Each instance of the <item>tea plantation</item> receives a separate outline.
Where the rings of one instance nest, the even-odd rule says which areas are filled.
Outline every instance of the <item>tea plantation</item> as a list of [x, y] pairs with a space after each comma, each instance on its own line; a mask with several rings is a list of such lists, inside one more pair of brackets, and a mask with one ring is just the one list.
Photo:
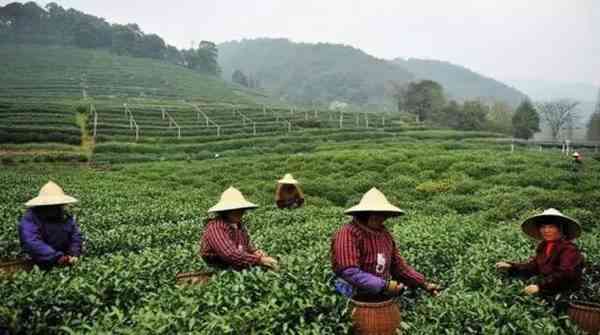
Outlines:
[[[23, 204], [50, 178], [64, 186], [65, 191], [81, 200], [73, 208], [85, 236], [85, 254], [78, 266], [44, 273], [38, 270], [2, 280], [0, 287], [0, 315], [18, 334], [177, 334], [346, 334], [350, 327], [348, 301], [333, 291], [329, 258], [330, 236], [347, 220], [342, 210], [357, 202], [365, 191], [375, 185], [408, 214], [387, 224], [409, 262], [446, 289], [435, 299], [419, 291], [406, 293], [399, 301], [402, 307], [402, 327], [405, 334], [578, 334], [564, 315], [555, 315], [546, 301], [521, 294], [525, 283], [500, 276], [494, 269], [495, 261], [526, 259], [536, 245], [521, 233], [519, 223], [530, 214], [552, 206], [580, 220], [585, 232], [577, 242], [592, 265], [600, 263], [600, 162], [588, 155], [582, 170], [574, 170], [568, 158], [555, 151], [527, 151], [522, 148], [511, 154], [507, 145], [497, 145], [466, 133], [420, 132], [422, 138], [373, 132], [372, 139], [363, 133], [341, 133], [286, 135], [263, 140], [264, 150], [227, 148], [226, 141], [216, 143], [227, 153], [216, 159], [191, 160], [93, 166], [56, 163], [5, 165], [0, 167], [0, 207], [2, 258], [18, 254], [16, 221], [23, 212]], [[261, 207], [246, 217], [253, 242], [279, 259], [283, 267], [278, 273], [256, 269], [239, 273], [222, 272], [206, 286], [179, 288], [175, 285], [175, 273], [207, 268], [198, 255], [198, 243], [208, 208], [215, 203], [222, 191], [233, 184]], [[277, 210], [273, 203], [276, 180], [289, 171], [303, 183], [307, 206], [295, 211]], [[140, 144], [131, 146], [133, 151], [151, 147]], [[259, 139], [246, 139], [258, 147]]]

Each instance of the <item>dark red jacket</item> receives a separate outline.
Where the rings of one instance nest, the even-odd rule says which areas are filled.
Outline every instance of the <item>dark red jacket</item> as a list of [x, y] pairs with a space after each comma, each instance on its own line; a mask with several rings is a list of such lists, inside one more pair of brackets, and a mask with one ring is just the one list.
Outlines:
[[539, 244], [536, 250], [536, 255], [527, 262], [523, 263], [512, 263], [511, 274], [527, 277], [536, 276], [541, 276], [538, 285], [542, 294], [555, 294], [560, 292], [579, 288], [581, 284], [582, 272], [584, 261], [584, 257], [573, 242], [566, 240], [560, 240], [555, 242], [555, 244], [547, 257], [545, 251], [547, 242], [544, 241]]

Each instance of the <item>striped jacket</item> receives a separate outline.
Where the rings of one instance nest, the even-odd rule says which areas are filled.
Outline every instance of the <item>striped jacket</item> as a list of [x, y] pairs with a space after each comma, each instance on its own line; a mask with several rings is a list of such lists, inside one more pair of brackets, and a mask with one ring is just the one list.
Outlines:
[[379, 230], [375, 230], [368, 228], [361, 224], [354, 222], [345, 225], [338, 231], [334, 234], [331, 244], [331, 262], [334, 271], [339, 277], [345, 269], [354, 267], [386, 280], [392, 279], [397, 280], [411, 287], [423, 287], [425, 283], [425, 279], [423, 275], [412, 268], [399, 253], [392, 236], [386, 229]]
[[242, 270], [259, 264], [260, 256], [253, 254], [256, 250], [250, 241], [248, 233], [243, 224], [234, 224], [227, 222], [220, 218], [216, 218], [209, 221], [206, 225], [200, 241], [200, 256], [209, 264], [216, 267], [225, 268], [230, 267], [236, 270]]

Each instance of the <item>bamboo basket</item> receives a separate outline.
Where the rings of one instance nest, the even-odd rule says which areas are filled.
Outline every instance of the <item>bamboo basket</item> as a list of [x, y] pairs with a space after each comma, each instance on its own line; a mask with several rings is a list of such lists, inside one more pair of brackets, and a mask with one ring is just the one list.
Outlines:
[[177, 285], [185, 286], [194, 285], [204, 285], [208, 283], [210, 279], [215, 273], [211, 271], [196, 271], [192, 272], [181, 272], [176, 275], [176, 281]]
[[24, 271], [27, 272], [31, 271], [33, 268], [33, 264], [31, 261], [24, 259], [16, 259], [12, 260], [8, 260], [0, 261], [0, 277], [12, 277], [15, 273]]
[[358, 335], [394, 335], [399, 327], [401, 319], [400, 309], [395, 301], [391, 299], [380, 302], [365, 302], [353, 300], [352, 301], [353, 308], [351, 316], [353, 325], [353, 334]]
[[600, 304], [582, 301], [574, 301], [569, 303], [569, 306], [567, 312], [569, 317], [574, 323], [578, 325], [580, 329], [586, 332], [591, 335], [596, 335], [600, 334]]

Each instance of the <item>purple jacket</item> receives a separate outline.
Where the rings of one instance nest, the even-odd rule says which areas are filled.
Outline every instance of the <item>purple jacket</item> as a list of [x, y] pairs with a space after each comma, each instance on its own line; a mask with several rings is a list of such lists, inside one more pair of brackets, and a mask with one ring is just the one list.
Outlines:
[[79, 227], [73, 217], [68, 217], [67, 222], [63, 224], [52, 224], [44, 222], [29, 209], [21, 219], [18, 228], [19, 236], [22, 249], [27, 253], [34, 263], [45, 267], [54, 265], [61, 256], [66, 255], [80, 257], [82, 250], [82, 239]]

